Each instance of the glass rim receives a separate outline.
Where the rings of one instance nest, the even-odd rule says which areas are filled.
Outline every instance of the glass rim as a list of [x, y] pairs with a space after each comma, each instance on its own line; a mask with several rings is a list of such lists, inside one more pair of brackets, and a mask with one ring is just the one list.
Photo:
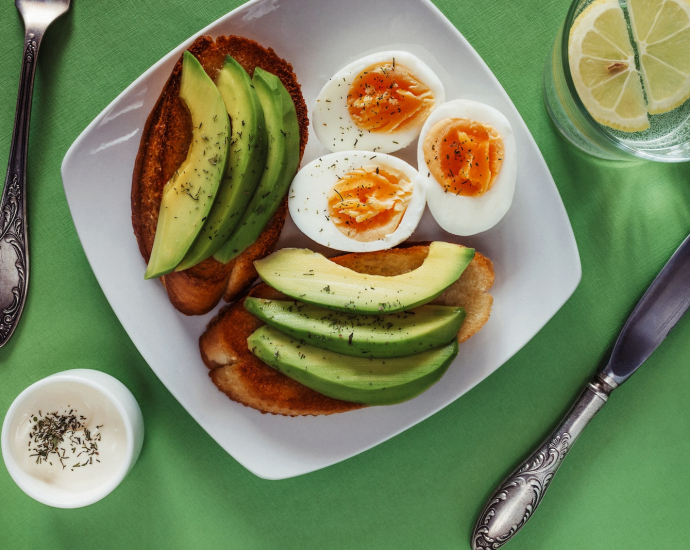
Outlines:
[[640, 151], [625, 144], [605, 130], [602, 125], [595, 120], [589, 112], [582, 101], [576, 88], [571, 73], [568, 53], [569, 47], [570, 30], [575, 19], [579, 12], [578, 8], [582, 5], [587, 3], [587, 0], [573, 0], [568, 11], [563, 25], [561, 43], [561, 63], [566, 84], [569, 92], [577, 109], [584, 118], [589, 122], [592, 129], [606, 141], [618, 149], [628, 154], [641, 159], [666, 162], [682, 162], [689, 159], [669, 159], [650, 154], [644, 151]]

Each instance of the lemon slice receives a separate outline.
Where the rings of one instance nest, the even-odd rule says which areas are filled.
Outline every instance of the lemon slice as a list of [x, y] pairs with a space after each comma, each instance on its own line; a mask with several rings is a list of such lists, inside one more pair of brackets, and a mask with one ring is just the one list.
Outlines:
[[570, 68], [574, 83], [581, 100], [586, 108], [596, 121], [606, 126], [628, 132], [641, 131], [650, 127], [639, 74], [635, 67], [634, 52], [630, 42], [623, 12], [617, 0], [597, 0], [591, 4], [577, 17], [570, 30], [568, 51]]
[[633, 34], [638, 48], [641, 71], [647, 95], [649, 114], [660, 114], [676, 108], [690, 98], [690, 4], [685, 0], [627, 0]]

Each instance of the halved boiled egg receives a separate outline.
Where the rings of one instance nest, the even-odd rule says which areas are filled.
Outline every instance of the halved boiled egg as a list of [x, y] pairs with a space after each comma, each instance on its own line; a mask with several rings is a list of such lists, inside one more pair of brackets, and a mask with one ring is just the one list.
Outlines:
[[426, 121], [422, 129], [418, 146], [418, 167], [427, 192], [427, 203], [434, 218], [443, 229], [453, 234], [466, 236], [486, 231], [500, 221], [511, 205], [514, 193], [517, 169], [516, 147], [511, 125], [505, 116], [493, 107], [471, 100], [455, 100], [446, 103], [435, 110]]
[[331, 78], [320, 92], [313, 110], [313, 124], [318, 140], [330, 151], [361, 150], [389, 153], [409, 145], [419, 134], [421, 127], [433, 109], [445, 101], [445, 95], [442, 83], [433, 71], [414, 55], [403, 51], [387, 51], [369, 55], [351, 63], [339, 71]]
[[386, 154], [358, 151], [343, 151], [323, 156], [311, 162], [301, 169], [293, 180], [288, 196], [289, 211], [294, 222], [302, 232], [318, 243], [337, 250], [356, 252], [383, 250], [396, 245], [408, 238], [418, 225], [424, 211], [426, 202], [425, 191], [418, 172], [404, 161]]

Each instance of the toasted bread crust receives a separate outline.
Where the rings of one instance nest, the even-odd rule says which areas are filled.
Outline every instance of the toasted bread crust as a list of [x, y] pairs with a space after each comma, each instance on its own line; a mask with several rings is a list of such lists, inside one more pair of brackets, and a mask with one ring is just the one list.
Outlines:
[[[143, 132], [133, 174], [131, 202], [133, 227], [143, 259], [148, 263], [153, 245], [164, 186], [186, 158], [192, 135], [190, 115], [179, 97], [182, 62], [180, 57], [148, 119]], [[257, 241], [234, 260], [225, 264], [210, 258], [185, 271], [171, 273], [161, 278], [173, 305], [185, 315], [199, 315], [209, 312], [225, 293], [226, 300], [235, 300], [257, 277], [252, 262], [269, 254], [273, 251], [287, 214], [286, 201], [283, 202]], [[204, 36], [197, 39], [188, 49], [200, 62], [213, 80], [222, 66], [226, 55], [232, 55], [251, 76], [257, 66], [279, 77], [292, 97], [296, 109], [300, 131], [300, 161], [306, 146], [308, 133], [307, 108], [301, 93], [301, 89], [290, 64], [281, 58], [271, 49], [264, 48], [252, 40], [235, 36], [221, 36], [214, 41], [210, 36]]]
[[[243, 300], [225, 308], [210, 322], [200, 341], [201, 357], [210, 370], [210, 376], [216, 386], [233, 400], [263, 412], [288, 416], [307, 415], [326, 415], [362, 408], [360, 404], [339, 401], [322, 395], [302, 385], [263, 363], [249, 351], [245, 339], [264, 323], [244, 309]], [[493, 264], [485, 257], [477, 252], [462, 276], [431, 303], [464, 307], [468, 314], [458, 335], [459, 342], [463, 342], [479, 331], [489, 318], [493, 299], [488, 292], [494, 281]], [[420, 266], [428, 254], [428, 245], [421, 245], [370, 253], [342, 255], [331, 260], [361, 273], [391, 276], [408, 272]], [[284, 295], [264, 283], [252, 288], [248, 295], [273, 299], [285, 299]]]
[[255, 260], [262, 258], [273, 252], [287, 215], [287, 198], [284, 198], [276, 212], [255, 242], [236, 258], [224, 265], [210, 258], [184, 271], [171, 273], [162, 278], [172, 304], [181, 312], [187, 315], [199, 315], [209, 312], [223, 296], [230, 303], [248, 289], [258, 276], [253, 264]]
[[[201, 336], [200, 343], [202, 358], [205, 364], [211, 368], [210, 375], [217, 387], [232, 399], [263, 412], [289, 416], [308, 415], [326, 415], [361, 408], [363, 405], [336, 400], [318, 393], [264, 364], [249, 351], [246, 341], [247, 337], [263, 324], [260, 320], [245, 310], [243, 299], [234, 304], [226, 307], [211, 321], [206, 332]], [[261, 297], [270, 297], [276, 295], [275, 291], [263, 283], [251, 290], [249, 295]]]

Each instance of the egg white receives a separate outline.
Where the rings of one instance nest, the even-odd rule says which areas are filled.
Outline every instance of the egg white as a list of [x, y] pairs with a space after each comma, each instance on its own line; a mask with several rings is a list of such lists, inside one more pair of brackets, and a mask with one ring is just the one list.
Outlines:
[[364, 150], [386, 153], [394, 152], [410, 144], [419, 134], [422, 125], [389, 133], [385, 132], [373, 132], [358, 128], [350, 116], [347, 104], [347, 94], [355, 78], [365, 69], [378, 63], [395, 61], [409, 70], [413, 76], [426, 85], [434, 95], [436, 108], [445, 101], [445, 93], [441, 81], [427, 65], [414, 55], [403, 51], [386, 51], [372, 54], [354, 61], [340, 70], [328, 81], [319, 94], [312, 112], [313, 125], [317, 138], [329, 151]]
[[[320, 244], [338, 250], [352, 252], [363, 252], [383, 250], [397, 245], [409, 237], [415, 230], [424, 212], [426, 203], [425, 189], [418, 172], [412, 166], [398, 158], [385, 154], [360, 151], [342, 151], [322, 156], [306, 165], [298, 172], [291, 185], [288, 196], [288, 203], [290, 215], [299, 229], [310, 238]], [[412, 193], [408, 205], [396, 230], [378, 241], [362, 242], [349, 238], [341, 232], [329, 218], [328, 209], [328, 198], [334, 186], [346, 173], [365, 166], [389, 167], [403, 172], [412, 184]]]
[[[455, 235], [468, 236], [488, 230], [499, 222], [510, 208], [513, 199], [517, 170], [517, 161], [515, 140], [511, 125], [505, 116], [494, 108], [479, 102], [461, 99], [447, 102], [433, 111], [426, 121], [421, 131], [417, 151], [419, 172], [426, 189], [428, 206], [437, 223], [446, 231]], [[445, 118], [463, 118], [490, 125], [501, 135], [504, 145], [504, 153], [502, 166], [491, 188], [481, 196], [462, 196], [447, 192], [429, 171], [424, 158], [423, 143], [428, 132], [436, 123]]]

